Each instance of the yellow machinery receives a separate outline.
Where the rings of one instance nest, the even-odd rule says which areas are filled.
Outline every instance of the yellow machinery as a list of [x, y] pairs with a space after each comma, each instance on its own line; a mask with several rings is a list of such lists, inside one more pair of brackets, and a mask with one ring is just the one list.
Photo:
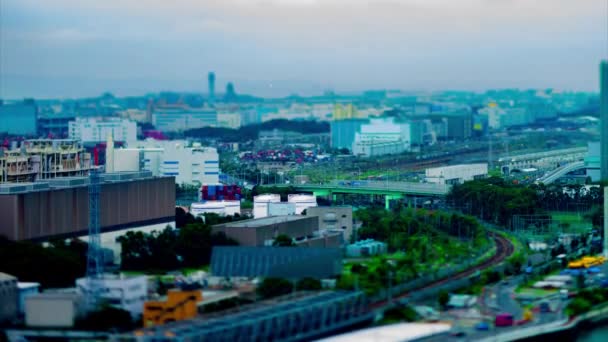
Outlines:
[[175, 321], [178, 321], [193, 318], [198, 314], [197, 307], [197, 303], [202, 301], [202, 292], [199, 290], [169, 290], [166, 301], [149, 301], [144, 303], [143, 319], [144, 327], [159, 325]]
[[604, 256], [599, 256], [595, 257], [591, 256], [586, 256], [582, 258], [577, 260], [573, 261], [568, 264], [568, 268], [587, 268], [595, 266], [598, 266], [604, 263], [605, 263], [606, 260]]

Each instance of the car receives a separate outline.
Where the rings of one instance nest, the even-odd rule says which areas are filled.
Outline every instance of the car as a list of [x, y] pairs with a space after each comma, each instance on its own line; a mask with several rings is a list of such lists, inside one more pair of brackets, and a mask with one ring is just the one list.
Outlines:
[[479, 331], [488, 331], [489, 329], [489, 324], [485, 322], [480, 322], [475, 325], [475, 329]]
[[462, 330], [455, 330], [450, 332], [450, 336], [455, 337], [462, 337], [466, 336], [466, 333]]

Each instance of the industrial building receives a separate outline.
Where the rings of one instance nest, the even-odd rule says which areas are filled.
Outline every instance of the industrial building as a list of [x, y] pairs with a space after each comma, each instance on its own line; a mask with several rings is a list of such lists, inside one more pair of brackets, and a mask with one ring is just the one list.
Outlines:
[[117, 308], [125, 310], [130, 312], [134, 319], [142, 315], [145, 301], [148, 295], [148, 281], [146, 276], [126, 276], [120, 275], [104, 274], [102, 278], [98, 279], [80, 278], [76, 280], [76, 286], [79, 293], [84, 297], [91, 296], [92, 294], [90, 286], [93, 286], [93, 290], [99, 294], [100, 301]]
[[129, 171], [150, 171], [155, 176], [174, 176], [176, 184], [195, 184], [199, 185], [219, 183], [219, 156], [216, 149], [211, 147], [202, 147], [198, 142], [191, 145], [185, 141], [166, 141], [147, 140], [130, 143], [128, 148], [113, 149], [113, 166], [106, 165], [106, 169], [110, 167], [116, 172]]
[[353, 234], [353, 213], [352, 206], [317, 206], [313, 207], [309, 207], [306, 211], [306, 216], [318, 217], [319, 230], [339, 230], [343, 231], [344, 239], [346, 242], [350, 241]]
[[464, 164], [425, 169], [425, 180], [430, 183], [451, 185], [454, 184], [462, 184], [463, 182], [487, 177], [488, 173], [488, 167], [487, 163], [481, 163], [477, 164]]
[[218, 125], [218, 115], [216, 109], [208, 107], [193, 108], [188, 106], [176, 105], [168, 106], [163, 106], [155, 107], [152, 114], [152, 122], [156, 129], [166, 133], [167, 132], [181, 132], [186, 130]]
[[227, 247], [222, 246], [212, 248], [211, 271], [214, 276], [225, 277], [276, 277], [294, 279], [309, 277], [318, 279], [329, 278], [339, 275], [342, 270], [342, 251], [337, 248], [310, 248], [302, 247], [294, 248], [272, 247]]
[[39, 113], [37, 120], [38, 130], [38, 136], [44, 137], [63, 138], [67, 138], [69, 134], [69, 123], [77, 118], [74, 113], [54, 113], [52, 112], [48, 113]]
[[254, 204], [253, 205], [253, 217], [257, 219], [258, 218], [263, 218], [268, 216], [268, 209], [269, 203], [277, 203], [281, 202], [280, 195], [276, 194], [261, 194], [263, 195], [254, 196], [253, 199]]
[[343, 241], [343, 235], [342, 231], [334, 230], [319, 230], [318, 221], [317, 217], [299, 216], [294, 215], [292, 216], [272, 216], [258, 219], [254, 219], [232, 222], [216, 225], [212, 227], [213, 233], [222, 232], [227, 236], [235, 240], [242, 246], [271, 246], [277, 236], [284, 235], [291, 237], [296, 245], [308, 247], [338, 247], [342, 245]]
[[[0, 184], [0, 234], [12, 240], [42, 240], [52, 238], [71, 237], [87, 235], [88, 229], [89, 207], [89, 177], [70, 177], [50, 179], [44, 182], [17, 184]], [[148, 172], [104, 174], [101, 177], [100, 212], [100, 224], [102, 233], [153, 225], [173, 223], [175, 215], [175, 186], [173, 177], [154, 177]]]
[[172, 289], [167, 292], [167, 296], [161, 300], [155, 301], [147, 301], [144, 303], [142, 319], [144, 328], [193, 318], [197, 316], [198, 312], [198, 303], [203, 300], [202, 290], [190, 290]]
[[0, 99], [0, 133], [18, 136], [34, 136], [37, 132], [37, 115], [38, 109], [34, 100], [28, 100], [12, 103], [5, 103]]
[[85, 301], [82, 295], [75, 293], [51, 292], [45, 292], [40, 294], [27, 297], [25, 300], [25, 320], [26, 326], [34, 328], [68, 328], [73, 327], [77, 319], [83, 316], [85, 312]]
[[80, 142], [71, 139], [63, 140], [39, 139], [41, 140], [24, 140], [19, 147], [15, 141], [9, 150], [0, 149], [0, 183], [31, 182], [63, 177], [87, 176], [91, 168], [91, 155], [85, 151]]
[[295, 204], [295, 215], [301, 215], [305, 209], [306, 210], [311, 207], [316, 207], [317, 203], [316, 196], [309, 194], [288, 194], [288, 203], [292, 203]]
[[17, 287], [18, 285], [18, 310], [20, 315], [25, 315], [25, 299], [30, 296], [39, 294], [40, 288], [40, 283], [30, 282], [18, 282]]
[[17, 278], [8, 274], [0, 272], [0, 324], [6, 323], [10, 323], [16, 319], [18, 315], [18, 291]]
[[128, 143], [137, 140], [137, 126], [135, 122], [127, 119], [115, 118], [106, 118], [102, 119], [92, 118], [82, 118], [78, 117], [73, 121], [69, 122], [69, 138], [71, 139], [78, 140], [84, 143], [97, 143], [106, 141], [107, 137], [111, 135], [114, 141], [124, 142]]
[[314, 294], [298, 294], [256, 303], [250, 306], [243, 307], [236, 313], [197, 318], [139, 330], [127, 335], [121, 335], [115, 336], [115, 340], [126, 341], [158, 341], [170, 339], [181, 340], [214, 341], [236, 341], [240, 340], [261, 341], [273, 341], [282, 340], [305, 341], [314, 340], [338, 330], [369, 322], [373, 319], [373, 313], [368, 310], [368, 304], [364, 294], [357, 291], [334, 291]]
[[296, 216], [275, 216], [232, 222], [216, 225], [212, 227], [213, 233], [222, 232], [227, 236], [236, 240], [242, 246], [270, 246], [278, 235], [286, 235], [294, 238], [304, 238], [308, 236], [313, 236], [314, 232], [318, 230], [318, 222], [316, 217]]
[[390, 154], [399, 154], [409, 150], [411, 147], [411, 128], [409, 123], [399, 123], [392, 119], [372, 119], [369, 124], [365, 124], [360, 127], [360, 131], [355, 133], [355, 135], [351, 150], [353, 155], [368, 157]]

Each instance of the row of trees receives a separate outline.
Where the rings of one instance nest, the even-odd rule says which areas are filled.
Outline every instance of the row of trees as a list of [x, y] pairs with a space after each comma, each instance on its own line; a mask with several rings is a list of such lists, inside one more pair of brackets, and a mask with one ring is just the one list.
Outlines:
[[446, 241], [451, 237], [456, 237], [462, 240], [470, 240], [472, 247], [480, 247], [486, 240], [485, 231], [475, 218], [466, 215], [421, 209], [401, 208], [395, 211], [388, 212], [381, 208], [359, 209], [355, 216], [364, 223], [358, 234], [361, 239], [371, 238], [386, 242], [390, 251], [407, 250], [415, 250], [425, 247], [420, 244], [421, 239], [431, 239], [438, 244]]
[[40, 244], [29, 242], [19, 242], [11, 241], [4, 237], [0, 237], [0, 271], [16, 276], [20, 281], [40, 283], [43, 288], [49, 288], [73, 286], [76, 279], [85, 275], [86, 269], [86, 262], [87, 244], [79, 239], [72, 239], [67, 242], [63, 240], [52, 241], [48, 247], [44, 247]]
[[467, 214], [476, 216], [483, 220], [505, 226], [510, 224], [513, 215], [524, 214], [535, 214], [539, 204], [539, 199], [537, 193], [534, 189], [523, 186], [510, 184], [501, 178], [496, 177], [492, 177], [487, 179], [470, 181], [459, 185], [454, 185], [447, 198], [448, 202], [454, 207]]
[[161, 271], [172, 270], [182, 267], [199, 267], [209, 264], [213, 246], [237, 245], [237, 242], [222, 233], [212, 233], [212, 225], [236, 219], [229, 217], [225, 218], [212, 214], [205, 215], [205, 221], [201, 218], [195, 218], [191, 215], [184, 212], [182, 208], [176, 208], [176, 225], [181, 229], [174, 229], [169, 226], [163, 230], [150, 233], [136, 232], [130, 231], [116, 239], [121, 245], [121, 269], [143, 271], [157, 270]]
[[188, 137], [207, 139], [213, 139], [228, 142], [243, 142], [255, 140], [257, 139], [260, 131], [272, 130], [276, 129], [284, 131], [291, 131], [306, 134], [327, 133], [330, 131], [328, 122], [323, 122], [308, 120], [304, 121], [298, 120], [277, 119], [258, 124], [243, 126], [237, 129], [213, 127], [206, 127], [188, 130], [183, 134]]

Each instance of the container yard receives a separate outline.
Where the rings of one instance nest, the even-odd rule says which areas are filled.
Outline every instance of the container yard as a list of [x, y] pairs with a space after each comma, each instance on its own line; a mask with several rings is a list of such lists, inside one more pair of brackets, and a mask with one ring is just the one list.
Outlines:
[[242, 197], [241, 188], [236, 185], [229, 185], [218, 184], [214, 185], [205, 185], [201, 187], [200, 196], [200, 201], [239, 201]]

